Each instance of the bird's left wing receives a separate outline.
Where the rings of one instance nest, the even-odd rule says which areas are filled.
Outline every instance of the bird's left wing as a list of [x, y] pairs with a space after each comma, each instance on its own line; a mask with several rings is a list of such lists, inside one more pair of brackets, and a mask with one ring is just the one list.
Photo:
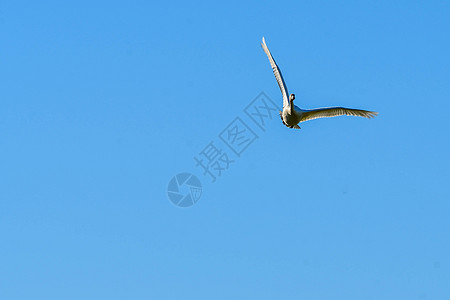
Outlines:
[[271, 54], [265, 42], [265, 40], [263, 36], [261, 45], [264, 51], [268, 57], [275, 76], [283, 97], [283, 108], [289, 105], [288, 96], [288, 90], [283, 78], [281, 72]]
[[300, 122], [302, 122], [319, 118], [323, 118], [339, 116], [343, 115], [354, 116], [358, 116], [368, 118], [372, 118], [379, 114], [375, 112], [357, 109], [352, 109], [341, 107], [331, 107], [329, 108], [323, 108], [311, 110], [306, 111], [302, 113], [301, 117]]

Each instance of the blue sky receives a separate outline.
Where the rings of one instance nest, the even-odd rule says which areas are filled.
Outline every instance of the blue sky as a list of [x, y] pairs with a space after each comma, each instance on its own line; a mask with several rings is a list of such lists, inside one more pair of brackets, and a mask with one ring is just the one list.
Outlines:
[[[450, 150], [448, 112], [450, 108], [450, 3], [446, 1], [307, 1], [199, 2], [97, 1], [57, 2], [3, 1], [0, 5], [0, 235], [0, 299], [448, 299], [450, 295]], [[303, 122], [299, 131], [285, 128], [277, 116], [267, 124], [265, 132], [253, 127], [258, 137], [238, 158], [229, 152], [234, 162], [213, 184], [193, 160], [211, 141], [221, 144], [218, 135], [238, 116], [249, 126], [255, 126], [245, 115], [244, 108], [262, 92], [281, 107], [281, 95], [260, 42], [263, 35], [300, 107], [343, 106], [379, 111], [380, 115], [372, 120], [344, 117]], [[168, 201], [167, 186], [170, 179], [181, 171], [195, 174], [204, 187], [200, 201], [190, 208], [179, 208]]]

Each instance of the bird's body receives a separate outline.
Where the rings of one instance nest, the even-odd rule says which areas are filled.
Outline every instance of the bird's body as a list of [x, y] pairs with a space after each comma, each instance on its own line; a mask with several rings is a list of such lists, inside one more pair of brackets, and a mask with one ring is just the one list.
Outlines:
[[280, 116], [283, 123], [285, 125], [290, 128], [296, 128], [297, 124], [300, 122], [301, 118], [301, 109], [298, 107], [294, 105], [293, 108], [294, 113], [291, 113], [290, 109], [290, 105], [283, 108], [283, 111], [280, 111]]
[[293, 104], [296, 95], [292, 94], [288, 97], [288, 90], [281, 73], [267, 46], [263, 37], [261, 45], [263, 49], [268, 57], [278, 84], [283, 96], [283, 109], [280, 114], [283, 124], [290, 128], [295, 128], [300, 129], [298, 123], [313, 119], [338, 116], [342, 115], [359, 116], [367, 118], [374, 118], [378, 113], [376, 112], [357, 109], [352, 109], [341, 107], [333, 107], [308, 110], [304, 110]]

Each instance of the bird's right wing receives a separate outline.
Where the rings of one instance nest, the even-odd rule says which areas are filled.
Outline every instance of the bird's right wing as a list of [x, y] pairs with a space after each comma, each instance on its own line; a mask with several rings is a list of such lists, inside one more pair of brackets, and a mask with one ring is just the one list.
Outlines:
[[341, 107], [331, 107], [329, 108], [325, 108], [310, 110], [302, 113], [301, 117], [300, 122], [302, 122], [319, 118], [323, 118], [339, 116], [343, 115], [354, 116], [359, 116], [367, 118], [372, 118], [379, 114], [375, 112], [357, 109], [352, 109]]
[[265, 40], [263, 36], [261, 45], [263, 49], [268, 57], [276, 79], [283, 96], [283, 108], [289, 105], [288, 96], [288, 91], [285, 83], [280, 70], [277, 65], [270, 52], [265, 42]]

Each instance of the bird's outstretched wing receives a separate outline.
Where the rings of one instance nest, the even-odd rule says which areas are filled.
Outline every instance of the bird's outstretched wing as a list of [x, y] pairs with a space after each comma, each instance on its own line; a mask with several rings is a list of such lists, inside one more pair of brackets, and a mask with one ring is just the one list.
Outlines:
[[323, 108], [311, 110], [306, 111], [302, 113], [301, 117], [300, 122], [302, 122], [319, 118], [323, 118], [339, 116], [343, 115], [354, 116], [358, 116], [368, 118], [372, 118], [379, 114], [375, 112], [357, 109], [352, 109], [341, 107], [331, 107], [329, 108]]
[[277, 65], [270, 52], [265, 42], [265, 40], [263, 36], [261, 45], [263, 49], [268, 57], [276, 79], [283, 96], [283, 107], [287, 106], [289, 105], [288, 98], [288, 90], [285, 83], [280, 70]]

